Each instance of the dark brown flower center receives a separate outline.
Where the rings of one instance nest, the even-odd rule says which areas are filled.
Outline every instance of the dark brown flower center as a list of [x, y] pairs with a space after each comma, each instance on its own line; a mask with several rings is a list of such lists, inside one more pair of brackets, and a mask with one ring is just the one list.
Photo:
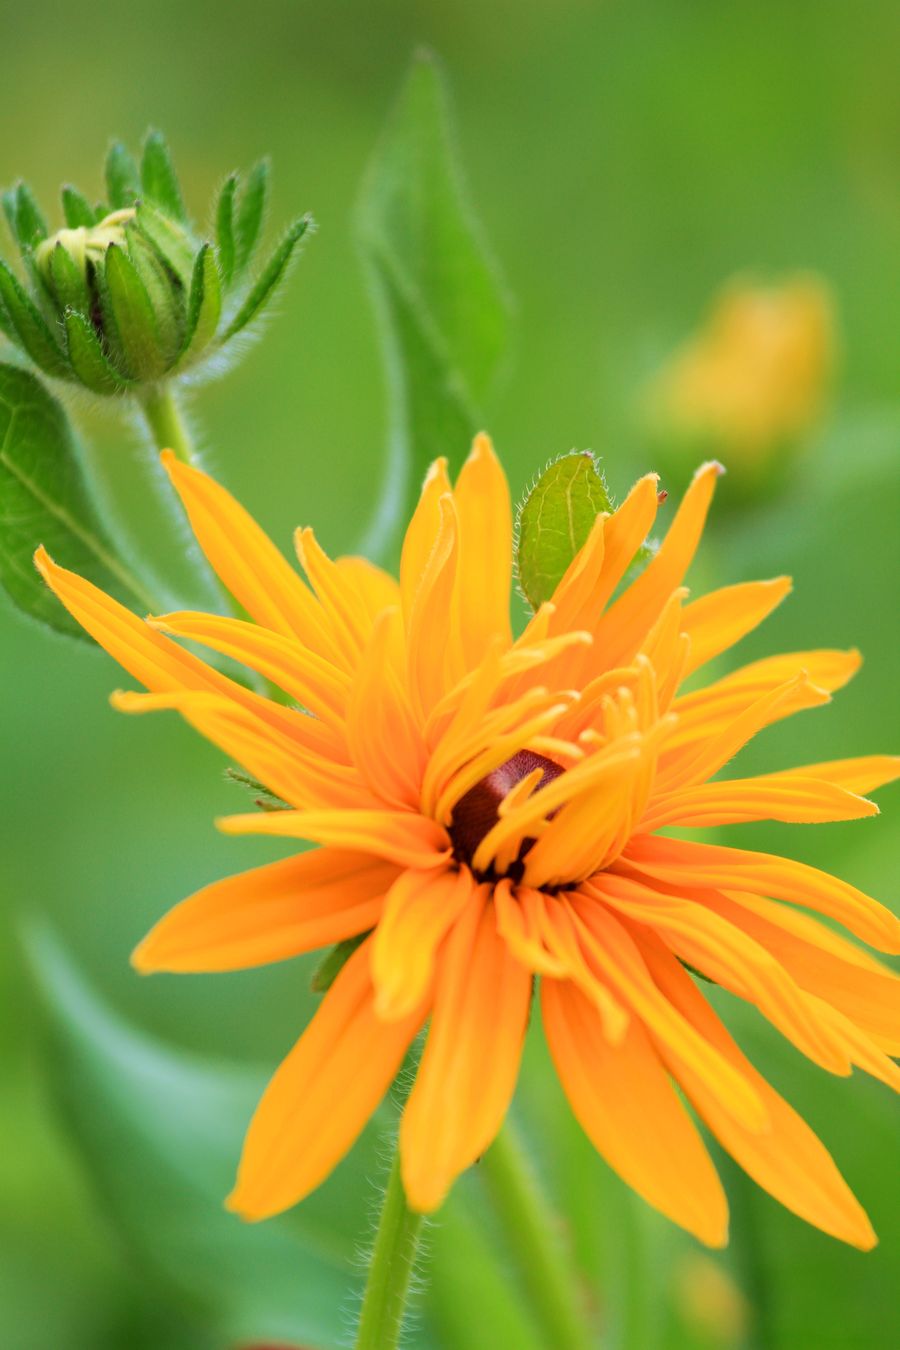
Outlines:
[[[533, 791], [539, 791], [564, 772], [562, 767], [550, 759], [531, 751], [521, 750], [487, 775], [461, 797], [454, 808], [449, 829], [456, 858], [470, 865], [479, 844], [499, 819], [499, 806], [508, 793], [524, 778], [537, 769], [542, 769], [542, 775]], [[526, 838], [522, 843], [516, 860], [506, 873], [515, 879], [521, 878], [523, 858], [534, 843], [534, 839]]]

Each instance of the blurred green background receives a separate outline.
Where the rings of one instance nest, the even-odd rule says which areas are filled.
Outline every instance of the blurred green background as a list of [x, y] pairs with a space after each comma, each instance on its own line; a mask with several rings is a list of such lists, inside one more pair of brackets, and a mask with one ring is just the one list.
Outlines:
[[[601, 453], [615, 491], [652, 465], [639, 410], [639, 389], [667, 352], [697, 325], [719, 285], [739, 271], [770, 277], [812, 268], [833, 288], [842, 356], [828, 415], [779, 497], [719, 519], [694, 579], [698, 585], [793, 572], [795, 595], [739, 652], [746, 660], [783, 647], [859, 645], [867, 664], [833, 707], [771, 730], [744, 754], [746, 770], [900, 747], [896, 691], [900, 445], [897, 350], [900, 273], [900, 110], [896, 74], [900, 11], [894, 1], [754, 5], [568, 0], [439, 4], [173, 3], [25, 8], [0, 0], [4, 49], [0, 79], [0, 184], [26, 175], [49, 210], [63, 180], [99, 195], [102, 157], [113, 134], [136, 143], [149, 123], [168, 135], [190, 207], [198, 214], [227, 170], [270, 152], [275, 166], [272, 228], [308, 208], [320, 223], [261, 343], [226, 382], [199, 390], [195, 404], [207, 461], [285, 547], [295, 523], [313, 523], [329, 549], [352, 550], [364, 531], [380, 478], [386, 402], [374, 322], [353, 239], [352, 211], [363, 172], [416, 44], [428, 42], [445, 61], [471, 193], [515, 304], [513, 352], [487, 418], [517, 495], [547, 458], [576, 446]], [[121, 1214], [148, 1212], [155, 1246], [166, 1247], [171, 1161], [197, 1122], [168, 1109], [147, 1068], [147, 1130], [111, 1131], [91, 1170], [53, 1106], [43, 1026], [18, 937], [23, 918], [48, 917], [95, 991], [123, 1016], [176, 1048], [271, 1068], [309, 1018], [308, 962], [228, 977], [140, 981], [127, 965], [128, 950], [167, 906], [205, 881], [274, 856], [270, 845], [218, 837], [210, 821], [242, 800], [223, 780], [221, 757], [173, 718], [122, 720], [106, 703], [121, 674], [108, 659], [50, 637], [1, 609], [3, 905], [0, 1118], [0, 1344], [7, 1350], [234, 1349], [236, 1332], [149, 1263]], [[807, 1229], [727, 1171], [735, 1211], [733, 1248], [713, 1261], [625, 1195], [570, 1126], [536, 1038], [515, 1107], [549, 1185], [568, 1212], [579, 1259], [602, 1280], [610, 1343], [631, 1347], [896, 1346], [900, 1235], [896, 1108], [877, 1084], [825, 1080], [740, 1008], [725, 1008], [739, 1038], [825, 1138], [883, 1238], [877, 1253], [862, 1257]], [[432, 1238], [439, 1275], [423, 1316], [437, 1345], [521, 1347], [512, 1277], [476, 1282], [478, 1196], [470, 1177]], [[812, 828], [746, 827], [734, 837], [828, 867], [894, 904], [900, 792], [884, 791], [882, 821]], [[146, 546], [152, 529], [129, 487], [142, 452], [136, 432], [110, 414], [81, 409], [79, 422]], [[354, 1183], [368, 1155], [349, 1163], [304, 1222], [354, 1231]], [[178, 1244], [159, 1258], [183, 1276], [196, 1254]], [[223, 1128], [222, 1158], [235, 1157], [239, 1136]], [[227, 1270], [216, 1236], [202, 1260]], [[249, 1318], [246, 1336], [279, 1334]]]

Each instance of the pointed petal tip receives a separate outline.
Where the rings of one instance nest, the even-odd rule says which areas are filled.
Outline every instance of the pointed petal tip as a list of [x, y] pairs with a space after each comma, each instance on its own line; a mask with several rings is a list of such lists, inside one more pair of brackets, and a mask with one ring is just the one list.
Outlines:
[[730, 1238], [729, 1215], [726, 1213], [723, 1219], [695, 1230], [695, 1235], [709, 1249], [722, 1250], [728, 1247]]
[[244, 1204], [240, 1193], [241, 1189], [238, 1184], [223, 1201], [223, 1206], [226, 1211], [233, 1214], [244, 1222], [249, 1223], [256, 1223], [269, 1215], [255, 1212]]
[[426, 472], [423, 483], [423, 490], [438, 477], [447, 478], [448, 466], [448, 460], [446, 456], [439, 456], [431, 462]]
[[150, 935], [147, 935], [132, 951], [129, 958], [130, 965], [139, 975], [144, 976], [159, 972], [161, 968], [152, 958], [150, 954]]
[[496, 460], [497, 456], [492, 440], [488, 433], [482, 430], [475, 435], [468, 459], [473, 462], [483, 458]]
[[389, 1023], [402, 1020], [411, 1015], [417, 1005], [417, 1001], [411, 1001], [403, 995], [403, 991], [395, 991], [385, 987], [379, 987], [376, 993], [373, 1006], [376, 1017], [381, 1021]]
[[879, 1243], [878, 1237], [865, 1211], [860, 1206], [858, 1213], [847, 1225], [845, 1230], [837, 1232], [833, 1235], [862, 1252], [872, 1251]]
[[111, 707], [118, 712], [129, 713], [143, 711], [146, 706], [146, 696], [135, 691], [116, 689], [111, 692], [108, 700]]
[[33, 557], [33, 561], [37, 570], [46, 580], [50, 571], [56, 567], [46, 548], [42, 542], [35, 550]]
[[402, 1175], [404, 1191], [409, 1209], [423, 1215], [431, 1215], [440, 1208], [446, 1198], [450, 1185], [447, 1179], [435, 1175], [412, 1177], [403, 1170]]

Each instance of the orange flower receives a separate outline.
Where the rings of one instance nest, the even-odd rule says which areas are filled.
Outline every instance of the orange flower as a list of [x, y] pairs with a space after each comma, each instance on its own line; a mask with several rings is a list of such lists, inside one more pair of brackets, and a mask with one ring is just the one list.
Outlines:
[[[685, 968], [685, 963], [757, 1006], [804, 1054], [838, 1075], [857, 1065], [896, 1088], [900, 1073], [887, 1055], [900, 1050], [899, 981], [875, 959], [792, 905], [833, 917], [873, 947], [900, 952], [899, 921], [856, 888], [806, 865], [759, 853], [658, 836], [658, 829], [757, 820], [832, 821], [876, 814], [863, 793], [899, 775], [900, 759], [872, 755], [747, 779], [714, 777], [754, 733], [789, 714], [824, 703], [859, 667], [856, 652], [806, 651], [764, 659], [686, 694], [682, 682], [756, 626], [790, 590], [786, 578], [729, 586], [688, 604], [682, 582], [700, 538], [719, 469], [707, 464], [697, 474], [655, 558], [625, 590], [616, 589], [657, 514], [656, 476], [642, 478], [616, 513], [600, 517], [557, 589], [515, 641], [510, 629], [511, 517], [506, 481], [488, 440], [480, 436], [453, 489], [443, 460], [432, 466], [404, 542], [399, 583], [361, 558], [328, 559], [309, 529], [296, 537], [307, 586], [230, 495], [200, 471], [163, 456], [203, 551], [252, 622], [186, 611], [144, 622], [38, 550], [37, 565], [64, 605], [150, 693], [116, 693], [115, 705], [130, 712], [172, 707], [287, 804], [286, 809], [225, 818], [223, 830], [312, 840], [321, 847], [213, 884], [174, 908], [135, 951], [139, 971], [214, 971], [261, 965], [367, 933], [270, 1084], [250, 1126], [231, 1207], [255, 1220], [288, 1208], [320, 1183], [349, 1148], [393, 1079], [410, 1044], [428, 1020], [428, 1037], [400, 1128], [402, 1175], [411, 1206], [430, 1212], [497, 1134], [514, 1089], [536, 975], [549, 1048], [575, 1113], [601, 1154], [650, 1203], [712, 1246], [727, 1241], [727, 1203], [714, 1167], [675, 1085], [738, 1162], [785, 1205], [824, 1230], [865, 1249], [876, 1241], [868, 1220], [815, 1135], [745, 1059]], [[172, 637], [197, 641], [260, 672], [306, 711], [253, 694], [183, 649]]]

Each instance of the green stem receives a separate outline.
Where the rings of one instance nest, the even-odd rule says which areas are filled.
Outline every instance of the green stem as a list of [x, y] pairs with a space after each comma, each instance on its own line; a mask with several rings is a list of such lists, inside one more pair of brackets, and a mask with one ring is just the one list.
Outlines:
[[399, 1342], [422, 1224], [422, 1216], [411, 1211], [407, 1205], [400, 1174], [399, 1149], [395, 1154], [386, 1189], [369, 1271], [356, 1342], [356, 1350], [394, 1350]]
[[480, 1167], [522, 1278], [522, 1283], [530, 1294], [542, 1327], [546, 1344], [557, 1350], [596, 1350], [597, 1340], [589, 1328], [576, 1273], [563, 1247], [556, 1217], [543, 1194], [521, 1142], [508, 1123], [482, 1159]]
[[188, 463], [194, 462], [194, 448], [192, 439], [175, 393], [170, 384], [162, 384], [149, 387], [137, 397], [156, 447], [160, 450], [170, 448], [181, 461]]

